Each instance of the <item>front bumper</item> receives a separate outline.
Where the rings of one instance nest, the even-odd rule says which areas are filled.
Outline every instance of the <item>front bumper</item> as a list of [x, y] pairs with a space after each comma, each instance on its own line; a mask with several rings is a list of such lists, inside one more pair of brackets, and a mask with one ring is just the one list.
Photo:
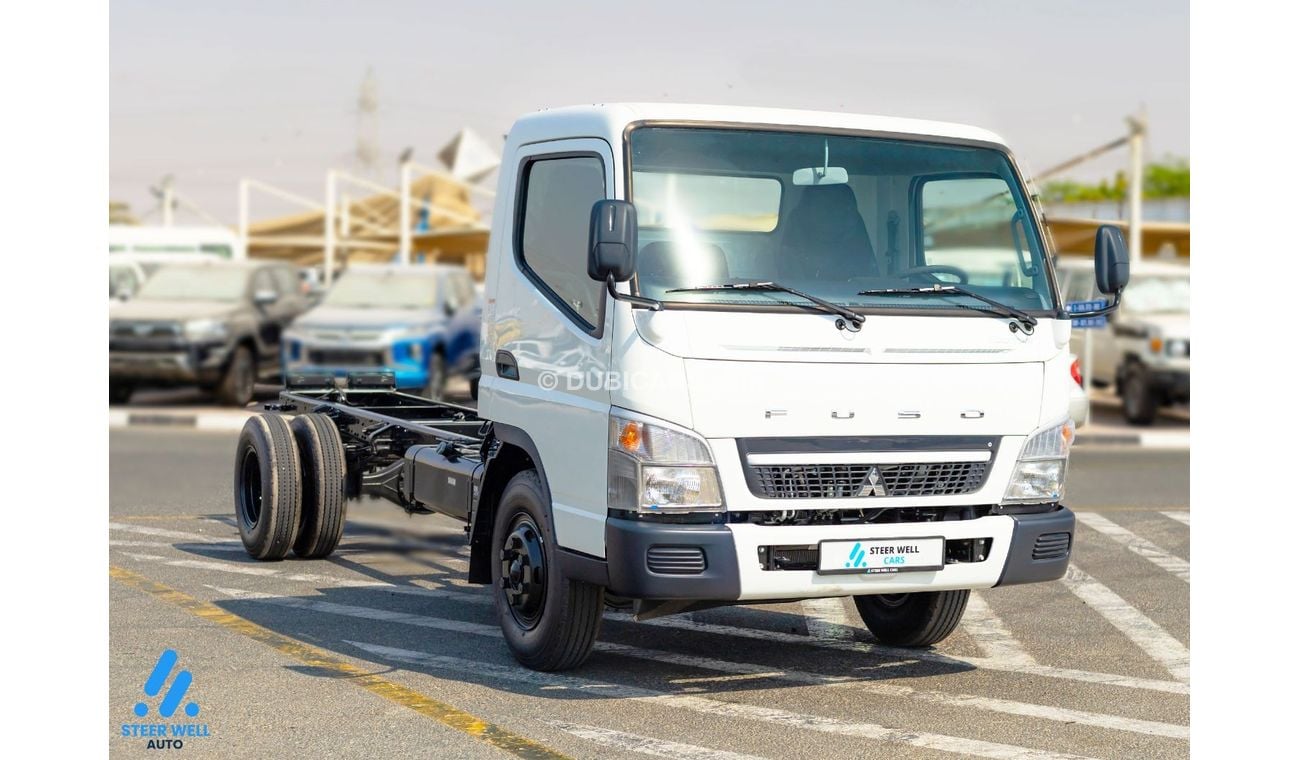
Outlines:
[[115, 381], [148, 382], [166, 384], [209, 383], [218, 381], [226, 359], [229, 353], [228, 347], [222, 344], [177, 346], [163, 350], [126, 350], [110, 348], [109, 365], [110, 378]]
[[[1059, 579], [1064, 575], [1072, 547], [1075, 517], [1068, 508], [1061, 506], [1052, 511], [1038, 514], [992, 515], [973, 520], [829, 526], [766, 526], [749, 523], [688, 525], [610, 518], [606, 522], [606, 562], [610, 592], [631, 598], [677, 600], [754, 601], [986, 588]], [[764, 569], [762, 552], [768, 547], [817, 546], [820, 541], [920, 537], [941, 535], [949, 542], [971, 539], [991, 539], [984, 561], [950, 562], [941, 570], [867, 575], [823, 575], [814, 570]]]
[[410, 389], [422, 389], [427, 386], [429, 379], [427, 368], [404, 365], [356, 366], [319, 366], [308, 363], [292, 363], [289, 367], [290, 372], [302, 374], [323, 374], [332, 375], [337, 378], [343, 378], [352, 372], [364, 371], [369, 372], [388, 372], [394, 374], [397, 388]]

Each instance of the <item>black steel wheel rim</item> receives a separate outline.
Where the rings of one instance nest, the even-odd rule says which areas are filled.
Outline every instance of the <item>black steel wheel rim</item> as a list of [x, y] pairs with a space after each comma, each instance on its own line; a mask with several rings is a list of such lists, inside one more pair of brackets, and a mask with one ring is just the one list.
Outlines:
[[521, 513], [514, 518], [499, 553], [500, 569], [500, 590], [516, 622], [527, 631], [539, 624], [544, 608], [546, 577], [545, 556], [541, 533], [536, 524], [529, 515]]
[[256, 526], [259, 520], [262, 507], [262, 483], [260, 466], [257, 455], [253, 448], [249, 447], [245, 451], [240, 464], [241, 471], [238, 498], [239, 519], [245, 528], [251, 530]]

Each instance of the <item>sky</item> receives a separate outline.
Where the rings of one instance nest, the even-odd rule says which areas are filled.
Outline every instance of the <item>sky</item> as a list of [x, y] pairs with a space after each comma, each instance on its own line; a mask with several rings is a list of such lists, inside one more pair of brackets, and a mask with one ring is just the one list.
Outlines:
[[[160, 221], [149, 187], [170, 174], [179, 193], [222, 223], [236, 223], [238, 179], [251, 177], [318, 200], [323, 198], [326, 168], [354, 169], [359, 126], [358, 95], [368, 69], [378, 82], [377, 141], [380, 152], [376, 179], [395, 186], [398, 155], [409, 146], [420, 163], [435, 164], [437, 151], [462, 127], [472, 128], [497, 147], [517, 115], [547, 107], [613, 101], [658, 101], [802, 108], [956, 121], [992, 129], [1006, 139], [1029, 175], [1124, 134], [1126, 115], [1145, 105], [1150, 125], [1149, 155], [1189, 157], [1189, 11], [1186, 3], [1163, 0], [982, 0], [720, 2], [665, 0], [650, 2], [464, 2], [241, 0], [201, 3], [112, 0], [110, 7], [110, 195], [150, 223]], [[1120, 151], [1072, 171], [1070, 177], [1095, 181], [1127, 165]], [[250, 215], [255, 219], [298, 210], [265, 196], [255, 194]], [[180, 212], [178, 222], [199, 223], [199, 218]]]

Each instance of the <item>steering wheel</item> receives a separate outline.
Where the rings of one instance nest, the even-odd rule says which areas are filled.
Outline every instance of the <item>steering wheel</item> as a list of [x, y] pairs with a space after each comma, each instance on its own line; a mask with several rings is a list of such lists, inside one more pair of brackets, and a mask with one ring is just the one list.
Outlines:
[[897, 272], [897, 276], [907, 278], [918, 275], [927, 276], [930, 281], [942, 283], [944, 281], [933, 275], [940, 274], [947, 274], [955, 276], [960, 284], [968, 284], [970, 275], [964, 270], [958, 267], [950, 265], [925, 265], [905, 269]]

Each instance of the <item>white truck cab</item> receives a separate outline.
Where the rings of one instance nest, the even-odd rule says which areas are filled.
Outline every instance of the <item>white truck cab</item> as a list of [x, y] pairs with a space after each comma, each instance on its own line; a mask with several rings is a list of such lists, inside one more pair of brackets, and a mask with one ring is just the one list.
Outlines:
[[[860, 595], [893, 621], [913, 593], [919, 606], [940, 608], [933, 592], [947, 592], [962, 607], [969, 589], [1060, 578], [1068, 561], [1075, 520], [1061, 503], [1072, 427], [1068, 421], [1070, 321], [1063, 314], [1038, 213], [1003, 142], [990, 132], [965, 126], [889, 118], [765, 109], [653, 104], [578, 107], [544, 111], [519, 119], [507, 139], [486, 276], [479, 414], [527, 442], [544, 478], [556, 544], [606, 567], [612, 593], [682, 607], [688, 603]], [[617, 301], [588, 267], [588, 235], [611, 219], [629, 225], [625, 269], [616, 272], [617, 292], [653, 302]], [[903, 643], [932, 643], [939, 631], [926, 624], [893, 638]], [[634, 208], [593, 220], [592, 205], [604, 200], [628, 201]], [[1005, 306], [1004, 310], [958, 292], [924, 290], [956, 284]], [[860, 315], [857, 325], [808, 296]]]
[[[638, 619], [725, 604], [852, 596], [866, 626], [885, 644], [926, 647], [953, 632], [971, 590], [1060, 578], [1069, 561], [1076, 520], [1062, 501], [1070, 446], [1070, 317], [1063, 310], [1040, 215], [1003, 141], [980, 128], [905, 119], [738, 107], [615, 104], [545, 110], [518, 120], [506, 141], [485, 278], [478, 409], [436, 406], [396, 392], [323, 388], [282, 395], [281, 411], [323, 410], [355, 445], [348, 451], [392, 452], [384, 459], [348, 460], [360, 483], [414, 511], [436, 511], [465, 520], [471, 547], [469, 581], [490, 584], [505, 638], [521, 663], [546, 670], [576, 667], [592, 649], [604, 604], [631, 605]], [[1113, 311], [1127, 279], [1128, 255], [1118, 229], [1104, 226], [1097, 235], [1096, 278]], [[250, 553], [265, 559], [284, 552], [251, 508], [241, 507]], [[257, 462], [270, 445], [251, 421], [239, 460]], [[368, 430], [409, 433], [380, 447]]]

